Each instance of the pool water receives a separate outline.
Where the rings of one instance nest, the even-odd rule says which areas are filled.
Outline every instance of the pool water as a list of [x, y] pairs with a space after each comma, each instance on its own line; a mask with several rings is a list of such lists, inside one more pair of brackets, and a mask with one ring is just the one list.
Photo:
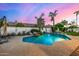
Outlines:
[[69, 40], [70, 38], [62, 34], [46, 34], [39, 36], [35, 36], [25, 37], [23, 38], [23, 42], [27, 42], [37, 44], [50, 45], [54, 44], [56, 42], [64, 40]]

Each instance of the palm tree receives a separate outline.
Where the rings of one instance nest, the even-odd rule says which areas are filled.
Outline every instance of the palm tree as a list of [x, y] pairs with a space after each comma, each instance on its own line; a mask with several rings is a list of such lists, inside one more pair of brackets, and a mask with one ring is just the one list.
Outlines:
[[0, 22], [0, 36], [1, 34], [1, 28], [3, 25], [3, 19], [1, 17]]
[[[3, 38], [0, 38], [0, 42], [1, 44], [5, 42], [8, 42], [8, 39], [6, 39], [7, 32], [7, 23], [6, 16], [3, 16], [2, 20], [2, 24], [1, 28], [3, 25]], [[5, 39], [3, 39], [4, 37]]]
[[41, 27], [42, 31], [44, 26], [45, 26], [45, 22], [43, 18], [41, 21]]
[[76, 25], [77, 27], [77, 23], [79, 11], [75, 11], [74, 14], [76, 14]]
[[55, 18], [57, 14], [57, 10], [53, 11], [55, 12], [51, 12], [49, 13], [49, 17], [51, 17], [51, 21], [53, 21], [53, 31], [54, 29], [55, 21], [54, 17]]
[[45, 15], [44, 14], [43, 12], [40, 16], [41, 17], [35, 17], [36, 20], [37, 18], [37, 25], [39, 29], [40, 32], [43, 28], [44, 26], [44, 18], [41, 18]]
[[7, 23], [6, 16], [3, 16], [3, 35], [7, 35]]

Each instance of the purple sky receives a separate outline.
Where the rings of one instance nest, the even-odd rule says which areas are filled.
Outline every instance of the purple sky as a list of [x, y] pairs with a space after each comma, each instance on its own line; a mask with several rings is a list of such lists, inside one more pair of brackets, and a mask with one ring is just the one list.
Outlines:
[[20, 22], [29, 23], [36, 23], [36, 21], [35, 16], [40, 17], [38, 16], [42, 13], [45, 13], [44, 19], [45, 17], [46, 24], [51, 24], [50, 17], [48, 16], [49, 14], [49, 12], [53, 12], [54, 10], [58, 10], [58, 12], [56, 13], [58, 13], [56, 17], [55, 18], [55, 22], [57, 23], [62, 21], [63, 20], [68, 20], [70, 22], [71, 21], [75, 21], [75, 15], [73, 13], [78, 10], [79, 10], [79, 4], [75, 3], [74, 4], [70, 3], [71, 4], [67, 3], [15, 3], [17, 4], [13, 3], [14, 4], [10, 3], [11, 4], [3, 3], [5, 4], [0, 4], [0, 18], [3, 16], [7, 16], [8, 21], [15, 21], [16, 20]]

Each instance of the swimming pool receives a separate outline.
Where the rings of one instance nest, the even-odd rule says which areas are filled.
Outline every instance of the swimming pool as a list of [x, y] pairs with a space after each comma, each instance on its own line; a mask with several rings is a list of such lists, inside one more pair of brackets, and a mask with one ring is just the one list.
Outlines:
[[50, 45], [54, 44], [56, 42], [64, 40], [68, 40], [71, 39], [67, 36], [62, 34], [57, 34], [53, 33], [55, 34], [44, 34], [40, 36], [36, 36], [26, 37], [23, 38], [23, 42], [27, 42], [37, 44]]

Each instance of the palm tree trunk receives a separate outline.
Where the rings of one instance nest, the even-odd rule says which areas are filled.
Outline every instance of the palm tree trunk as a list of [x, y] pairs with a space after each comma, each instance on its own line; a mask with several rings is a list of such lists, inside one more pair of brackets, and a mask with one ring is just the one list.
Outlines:
[[54, 30], [55, 26], [55, 22], [54, 17], [52, 17], [53, 25], [53, 32], [55, 32], [55, 28]]
[[47, 33], [47, 28], [45, 26], [45, 30]]
[[77, 22], [78, 16], [76, 13], [76, 25], [77, 27]]
[[39, 31], [41, 31], [41, 29], [42, 28], [38, 27]]
[[0, 37], [1, 35], [1, 27], [0, 29]]

